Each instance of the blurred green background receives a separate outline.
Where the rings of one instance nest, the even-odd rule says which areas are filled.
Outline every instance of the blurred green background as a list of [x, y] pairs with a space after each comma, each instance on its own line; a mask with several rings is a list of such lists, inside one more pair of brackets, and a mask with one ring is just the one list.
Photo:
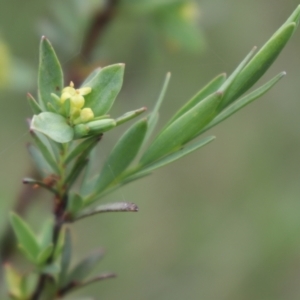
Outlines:
[[[218, 137], [212, 144], [138, 182], [132, 184], [107, 197], [107, 201], [130, 201], [138, 204], [140, 211], [136, 214], [108, 214], [81, 221], [74, 225], [75, 261], [98, 247], [105, 247], [106, 254], [97, 271], [116, 271], [119, 278], [91, 286], [71, 295], [68, 299], [75, 299], [81, 295], [88, 295], [95, 299], [115, 300], [144, 299], [169, 300], [190, 299], [247, 300], [254, 299], [267, 300], [300, 299], [300, 102], [299, 93], [300, 71], [300, 34], [299, 29], [262, 81], [267, 80], [284, 69], [289, 74], [264, 97], [209, 132]], [[186, 101], [214, 76], [225, 71], [229, 74], [254, 45], [261, 46], [284, 21], [299, 3], [293, 0], [266, 0], [262, 1], [230, 0], [199, 0], [200, 12], [200, 28], [205, 36], [199, 48], [175, 46], [164, 39], [150, 25], [142, 11], [133, 16], [129, 10], [111, 21], [94, 52], [95, 61], [103, 65], [119, 62], [126, 62], [125, 82], [112, 113], [114, 115], [142, 106], [153, 107], [166, 73], [171, 70], [172, 78], [161, 113], [160, 126]], [[8, 213], [21, 190], [21, 179], [31, 172], [31, 164], [25, 146], [30, 140], [25, 120], [32, 115], [26, 103], [26, 92], [36, 95], [34, 82], [37, 74], [39, 39], [48, 23], [55, 23], [56, 6], [65, 1], [39, 1], [1, 0], [0, 19], [1, 44], [6, 43], [0, 50], [0, 58], [13, 79], [1, 88], [0, 103], [0, 233], [6, 225]], [[69, 62], [78, 56], [82, 47], [80, 37], [65, 34], [53, 42], [64, 68], [68, 68]], [[49, 216], [50, 200], [48, 196], [41, 195], [26, 215], [37, 231], [43, 219]], [[100, 148], [100, 161], [104, 160], [121, 131], [106, 134]], [[61, 13], [76, 27], [79, 19]], [[69, 0], [70, 12], [72, 16], [72, 1]], [[16, 71], [20, 66], [22, 73]]]

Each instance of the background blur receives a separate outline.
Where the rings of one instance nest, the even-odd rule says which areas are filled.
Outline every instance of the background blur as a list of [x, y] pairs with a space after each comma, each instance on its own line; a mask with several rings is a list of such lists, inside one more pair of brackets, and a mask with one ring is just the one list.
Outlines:
[[[68, 298], [76, 299], [81, 294], [90, 296], [94, 299], [117, 300], [147, 299], [166, 300], [192, 299], [245, 300], [255, 299], [268, 300], [291, 300], [300, 298], [300, 101], [299, 94], [300, 72], [300, 32], [299, 28], [274, 65], [263, 78], [260, 84], [284, 69], [289, 74], [265, 96], [210, 131], [218, 138], [211, 144], [176, 163], [158, 171], [154, 175], [132, 184], [107, 197], [107, 201], [130, 201], [139, 205], [141, 211], [136, 214], [108, 214], [81, 221], [74, 225], [75, 261], [95, 248], [103, 246], [107, 251], [98, 271], [116, 271], [119, 278], [93, 285]], [[143, 106], [152, 107], [158, 95], [166, 72], [171, 70], [172, 78], [161, 113], [161, 126], [185, 102], [215, 75], [225, 71], [230, 73], [254, 45], [261, 46], [286, 19], [299, 3], [294, 0], [270, 0], [258, 1], [236, 0], [200, 0], [199, 44], [180, 42], [161, 36], [163, 30], [152, 28], [142, 4], [135, 12], [129, 9], [110, 21], [93, 53], [93, 63], [103, 65], [125, 61], [126, 69], [124, 87], [117, 99], [113, 115]], [[25, 120], [32, 115], [26, 101], [26, 92], [36, 95], [35, 81], [37, 73], [39, 40], [43, 33], [50, 38], [60, 58], [63, 68], [68, 69], [71, 62], [78, 56], [82, 47], [82, 39], [78, 32], [81, 19], [73, 14], [74, 1], [0, 0], [0, 76], [1, 80], [0, 101], [0, 232], [5, 227], [8, 213], [22, 188], [21, 178], [31, 173], [31, 165], [25, 144], [30, 140]], [[37, 231], [40, 223], [49, 216], [50, 202], [48, 195], [41, 195], [25, 215]], [[103, 161], [121, 132], [107, 133], [101, 145]], [[69, 22], [70, 30], [58, 35], [55, 30], [61, 25], [56, 19], [59, 12]], [[101, 5], [101, 1], [81, 0], [83, 15], [85, 5]], [[68, 3], [70, 15], [59, 6]], [[125, 4], [139, 2], [126, 0]]]

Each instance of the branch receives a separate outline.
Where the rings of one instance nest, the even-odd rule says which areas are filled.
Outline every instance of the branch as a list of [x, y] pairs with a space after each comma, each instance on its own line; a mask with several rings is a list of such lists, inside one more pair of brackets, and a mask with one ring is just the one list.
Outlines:
[[119, 2], [119, 0], [108, 0], [105, 5], [104, 9], [97, 13], [91, 23], [90, 27], [87, 32], [85, 40], [84, 40], [82, 52], [81, 54], [82, 60], [89, 60], [91, 56], [93, 50], [97, 41], [101, 36], [109, 23], [112, 20], [116, 13], [116, 9]]

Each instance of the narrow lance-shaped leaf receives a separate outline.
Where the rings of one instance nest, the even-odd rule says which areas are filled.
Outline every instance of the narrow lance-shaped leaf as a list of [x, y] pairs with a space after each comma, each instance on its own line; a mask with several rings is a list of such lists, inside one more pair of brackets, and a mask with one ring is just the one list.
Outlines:
[[33, 113], [36, 114], [38, 114], [42, 112], [42, 109], [38, 103], [29, 92], [27, 95], [27, 99], [29, 104], [31, 108]]
[[138, 211], [138, 207], [136, 204], [128, 202], [114, 202], [116, 203], [112, 203], [104, 204], [100, 205], [95, 208], [88, 210], [84, 211], [77, 216], [74, 221], [91, 216], [97, 214], [107, 212], [136, 212]]
[[284, 72], [279, 73], [279, 74], [262, 86], [250, 93], [237, 100], [225, 109], [210, 122], [198, 135], [199, 135], [211, 128], [215, 126], [229, 117], [236, 112], [241, 109], [255, 100], [259, 98], [272, 88], [280, 79], [286, 75], [286, 73]]
[[48, 245], [47, 247], [40, 251], [39, 255], [37, 257], [37, 263], [38, 265], [42, 265], [46, 263], [47, 259], [49, 258], [52, 253], [54, 248], [53, 244]]
[[11, 297], [16, 297], [11, 299], [20, 299], [22, 296], [21, 286], [22, 278], [21, 276], [10, 264], [6, 263], [4, 265], [6, 284], [7, 282], [8, 290], [9, 292]]
[[31, 134], [35, 142], [41, 153], [49, 165], [50, 165], [54, 172], [58, 174], [59, 172], [59, 170], [56, 162], [52, 154], [49, 150], [49, 149], [42, 141], [34, 131], [31, 131]]
[[225, 92], [223, 100], [221, 104], [220, 109], [221, 110], [227, 106], [235, 100], [254, 85], [263, 75], [268, 69], [275, 60], [291, 37], [295, 30], [295, 23], [291, 23], [281, 28], [281, 30], [271, 37], [271, 38], [260, 50], [240, 73], [234, 81], [228, 90]]
[[29, 227], [27, 223], [16, 214], [12, 212], [10, 218], [13, 229], [17, 237], [18, 243], [33, 257], [37, 257], [40, 251], [39, 245], [37, 240], [34, 234]]
[[104, 189], [116, 179], [126, 169], [136, 156], [141, 146], [147, 130], [147, 119], [142, 119], [129, 128], [117, 143], [113, 149], [106, 162], [103, 168], [97, 181], [96, 188], [96, 192], [98, 193]]
[[42, 37], [40, 45], [39, 73], [38, 74], [38, 85], [39, 97], [44, 109], [47, 108], [47, 103], [50, 102], [56, 108], [56, 104], [51, 95], [51, 93], [61, 93], [63, 86], [63, 75], [61, 67], [54, 50], [49, 40], [44, 37]]
[[96, 77], [101, 70], [101, 67], [99, 67], [95, 69], [89, 74], [81, 85], [81, 89], [83, 87], [90, 86], [89, 83], [91, 81]]
[[97, 160], [96, 153], [96, 149], [94, 148], [89, 155], [88, 160], [89, 160], [87, 165], [84, 171], [82, 182], [80, 189], [80, 195], [86, 196], [87, 195], [91, 193], [92, 191], [97, 178], [95, 174], [93, 173], [94, 167], [96, 164], [96, 158]]
[[282, 32], [280, 31], [287, 25], [293, 22], [294, 22], [296, 26], [295, 29], [298, 27], [300, 19], [300, 5], [298, 5], [291, 15], [288, 18], [281, 26], [273, 35], [272, 37], [276, 35], [277, 35], [278, 32]]
[[83, 201], [82, 197], [79, 194], [75, 193], [77, 194], [70, 194], [68, 202], [67, 213], [67, 220], [73, 220], [74, 215], [76, 215], [81, 209], [83, 205]]
[[94, 136], [90, 138], [88, 138], [78, 144], [68, 155], [65, 160], [65, 164], [69, 164], [72, 160], [82, 153], [87, 151], [87, 155], [97, 144], [100, 141], [101, 137], [102, 136]]
[[164, 99], [169, 83], [171, 76], [171, 72], [167, 73], [163, 86], [157, 101], [154, 108], [149, 117], [148, 124], [148, 129], [144, 142], [145, 144], [151, 136], [154, 130], [158, 120], [159, 114], [159, 110]]
[[31, 144], [28, 145], [28, 150], [30, 155], [32, 158], [35, 165], [40, 173], [43, 177], [46, 177], [51, 174], [55, 172], [54, 171], [47, 161], [45, 159], [41, 152], [38, 148]]
[[87, 164], [88, 163], [88, 159], [83, 155], [76, 160], [76, 161], [73, 167], [69, 173], [65, 181], [65, 184], [70, 188], [72, 185], [80, 175], [82, 171]]
[[26, 177], [28, 178], [23, 178], [22, 182], [24, 183], [22, 184], [29, 184], [34, 186], [35, 187], [40, 187], [44, 188], [49, 191], [55, 195], [57, 195], [57, 191], [56, 190], [52, 188], [51, 184], [48, 184], [43, 181], [38, 180], [30, 178]]
[[116, 119], [115, 118], [116, 126], [118, 126], [138, 116], [142, 113], [146, 111], [147, 109], [146, 107], [142, 107], [142, 108], [132, 111], [128, 112], [121, 116]]
[[[59, 291], [59, 295], [62, 296], [63, 296], [71, 292], [72, 291], [73, 293], [74, 290], [82, 288], [93, 283], [95, 283], [106, 279], [115, 278], [117, 274], [113, 273], [104, 273], [87, 280], [79, 282], [74, 282], [65, 287]], [[86, 298], [81, 298], [77, 300], [86, 300]]]
[[[85, 143], [86, 142], [81, 143], [85, 145], [85, 147], [81, 147], [81, 152], [77, 159], [76, 160], [65, 181], [65, 184], [69, 186], [70, 187], [75, 181], [79, 176], [84, 168], [87, 164], [88, 163], [88, 159], [87, 158], [92, 149], [97, 143], [101, 138], [101, 136], [98, 136], [97, 139], [94, 139], [92, 144], [91, 142], [87, 147]], [[76, 148], [73, 150], [76, 151]], [[78, 147], [80, 148], [80, 144]]]
[[40, 296], [39, 299], [44, 300], [52, 300], [56, 298], [56, 284], [55, 280], [51, 277], [49, 273], [47, 273], [48, 277], [46, 281]]
[[79, 282], [83, 280], [88, 277], [97, 264], [103, 256], [104, 253], [103, 250], [97, 250], [99, 251], [93, 253], [75, 266], [68, 276], [67, 280], [67, 284], [70, 283], [75, 282]]
[[114, 119], [103, 119], [99, 120], [93, 121], [87, 123], [81, 124], [74, 126], [74, 139], [79, 139], [93, 135], [98, 135], [109, 130], [110, 130], [116, 126], [116, 123]]
[[123, 186], [131, 182], [145, 177], [151, 174], [152, 173], [148, 173], [144, 174], [143, 172], [143, 174], [135, 176], [134, 175], [129, 177], [129, 178], [124, 179], [120, 178], [117, 184], [116, 184], [101, 192], [94, 194], [90, 195], [84, 199], [84, 207], [88, 206], [91, 203], [102, 198], [107, 195], [113, 192], [122, 186]]
[[204, 138], [192, 144], [183, 147], [177, 151], [153, 163], [130, 176], [128, 177], [124, 176], [124, 177], [126, 181], [132, 178], [146, 174], [171, 163], [195, 151], [201, 148], [209, 143], [215, 139], [213, 135], [208, 137]]
[[32, 253], [29, 252], [28, 249], [26, 249], [23, 245], [19, 244], [18, 244], [18, 249], [23, 255], [27, 260], [35, 265], [37, 264], [37, 257], [33, 256]]
[[66, 143], [72, 140], [74, 135], [74, 131], [72, 127], [68, 125], [66, 120], [63, 116], [50, 112], [45, 112], [34, 116], [31, 122], [31, 130], [35, 130], [44, 134], [56, 142], [61, 143]]
[[164, 156], [178, 149], [188, 142], [204, 127], [213, 119], [216, 114], [216, 109], [220, 102], [222, 97], [221, 93], [217, 92], [210, 95], [169, 125], [166, 129], [162, 131], [146, 151], [140, 161], [140, 165], [147, 165]]
[[177, 119], [201, 101], [211, 94], [217, 91], [225, 81], [226, 79], [226, 74], [224, 73], [219, 75], [213, 79], [204, 87], [192, 98], [182, 107], [178, 110], [178, 111], [171, 119], [167, 124], [166, 127]]
[[47, 219], [44, 223], [39, 233], [39, 244], [41, 249], [43, 249], [45, 248], [52, 243], [53, 235], [53, 219], [51, 218], [52, 219]]
[[112, 106], [122, 86], [123, 80], [124, 68], [124, 64], [116, 64], [103, 68], [98, 72], [95, 75], [87, 84], [92, 88], [92, 92], [85, 96], [85, 107], [91, 107], [96, 117], [106, 114]]
[[222, 92], [223, 93], [228, 89], [237, 77], [242, 70], [247, 64], [251, 58], [254, 54], [257, 49], [257, 47], [253, 47], [249, 53], [246, 56], [239, 64], [236, 68], [225, 81], [219, 88], [218, 91]]

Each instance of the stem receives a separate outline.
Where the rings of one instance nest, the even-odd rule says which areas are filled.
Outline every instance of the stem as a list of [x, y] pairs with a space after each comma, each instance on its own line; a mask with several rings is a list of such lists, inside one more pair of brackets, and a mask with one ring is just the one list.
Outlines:
[[[64, 145], [63, 150], [57, 163], [57, 166], [59, 170], [59, 179], [56, 186], [57, 194], [54, 199], [54, 209], [53, 213], [55, 218], [55, 222], [53, 228], [53, 233], [52, 242], [54, 246], [53, 251], [47, 262], [49, 265], [53, 262], [55, 251], [62, 228], [65, 222], [64, 218], [65, 216], [65, 212], [67, 207], [68, 199], [67, 190], [65, 186], [66, 176], [64, 162], [68, 149], [68, 145]], [[40, 274], [37, 284], [36, 288], [30, 300], [39, 300], [41, 296], [48, 278], [48, 274]]]
[[86, 60], [90, 59], [93, 50], [99, 38], [103, 33], [106, 27], [114, 16], [116, 12], [116, 8], [119, 2], [119, 0], [108, 0], [103, 10], [102, 10], [95, 15], [93, 21], [92, 19], [91, 25], [87, 32], [85, 40], [83, 44], [83, 48], [82, 50], [81, 57]]
[[82, 82], [83, 69], [86, 69], [87, 63], [91, 61], [92, 55], [94, 49], [96, 44], [98, 43], [110, 22], [112, 21], [116, 14], [118, 5], [121, 0], [106, 0], [105, 6], [100, 11], [96, 13], [91, 21], [90, 27], [86, 31], [82, 50], [79, 57], [72, 62], [69, 68], [66, 78], [67, 78], [67, 82], [72, 80], [76, 85]]

